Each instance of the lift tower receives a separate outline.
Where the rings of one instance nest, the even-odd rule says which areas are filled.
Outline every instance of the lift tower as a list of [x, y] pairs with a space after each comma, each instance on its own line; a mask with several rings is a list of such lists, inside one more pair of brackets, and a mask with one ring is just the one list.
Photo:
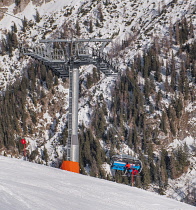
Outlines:
[[40, 40], [38, 45], [32, 48], [26, 48], [22, 47], [23, 54], [27, 55], [42, 62], [45, 65], [52, 69], [53, 72], [58, 76], [62, 78], [69, 77], [69, 104], [68, 127], [67, 156], [67, 160], [63, 162], [61, 168], [70, 171], [74, 172], [79, 173], [79, 153], [78, 130], [78, 107], [79, 85], [79, 67], [85, 65], [93, 64], [107, 76], [114, 76], [118, 74], [118, 70], [113, 63], [111, 58], [107, 54], [103, 52], [103, 50], [107, 44], [112, 41], [109, 39], [55, 39], [53, 40]]

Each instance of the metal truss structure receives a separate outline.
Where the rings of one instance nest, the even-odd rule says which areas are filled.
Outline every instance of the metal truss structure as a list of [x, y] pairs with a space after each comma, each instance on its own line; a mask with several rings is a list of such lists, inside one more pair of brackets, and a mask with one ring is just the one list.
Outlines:
[[69, 77], [70, 86], [69, 89], [69, 107], [68, 130], [67, 153], [67, 161], [79, 162], [79, 153], [78, 130], [78, 106], [79, 84], [79, 67], [85, 65], [94, 64], [101, 71], [107, 76], [116, 76], [119, 72], [117, 67], [113, 63], [112, 59], [107, 54], [103, 52], [103, 50], [107, 44], [112, 41], [109, 39], [56, 39], [52, 40], [40, 40], [39, 45], [32, 48], [28, 48], [22, 47], [22, 53], [42, 62], [45, 65], [52, 69], [52, 70], [58, 77], [65, 78]]

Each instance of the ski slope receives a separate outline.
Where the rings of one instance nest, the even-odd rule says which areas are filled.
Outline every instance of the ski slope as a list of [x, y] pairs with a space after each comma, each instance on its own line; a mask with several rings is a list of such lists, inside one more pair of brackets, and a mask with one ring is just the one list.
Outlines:
[[128, 186], [100, 179], [73, 173], [54, 168], [49, 167], [32, 163], [17, 159], [0, 156], [0, 210], [25, 210], [29, 209], [38, 210], [36, 209], [45, 210], [93, 210], [129, 210], [133, 209], [142, 210], [184, 210], [188, 210], [195, 209], [195, 207], [149, 192], [143, 190]]

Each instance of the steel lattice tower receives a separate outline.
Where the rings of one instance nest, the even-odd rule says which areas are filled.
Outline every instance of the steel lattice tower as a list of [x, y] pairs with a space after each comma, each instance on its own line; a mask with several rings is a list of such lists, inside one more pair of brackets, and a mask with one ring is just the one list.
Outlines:
[[[87, 65], [92, 64], [96, 65], [106, 76], [114, 76], [118, 74], [118, 70], [113, 63], [111, 58], [107, 54], [103, 53], [104, 47], [112, 40], [108, 39], [57, 39], [53, 40], [40, 40], [40, 44], [32, 48], [26, 48], [22, 47], [22, 52], [26, 55], [31, 56], [31, 57], [40, 61], [45, 65], [52, 69], [53, 72], [58, 76], [62, 78], [69, 77], [69, 104], [68, 127], [67, 156], [67, 160], [62, 163], [62, 169], [79, 173], [79, 153], [78, 130], [78, 108], [79, 86], [79, 67], [83, 65]], [[96, 45], [100, 46], [99, 47], [95, 49]]]

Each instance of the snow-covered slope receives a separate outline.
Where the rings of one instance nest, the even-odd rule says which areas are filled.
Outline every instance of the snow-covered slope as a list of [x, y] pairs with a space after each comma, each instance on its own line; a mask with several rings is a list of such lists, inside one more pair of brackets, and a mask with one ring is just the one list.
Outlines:
[[[0, 23], [0, 36], [2, 36], [10, 30], [15, 22], [18, 29], [17, 35], [21, 43], [26, 43], [30, 46], [33, 45], [43, 38], [60, 38], [62, 34], [66, 34], [70, 28], [75, 31], [76, 21], [78, 21], [81, 31], [81, 38], [113, 38], [113, 46], [109, 46], [108, 50], [120, 44], [122, 40], [131, 39], [132, 45], [129, 49], [122, 52], [124, 59], [119, 61], [119, 65], [122, 69], [126, 69], [126, 63], [132, 60], [134, 56], [141, 50], [144, 49], [150, 45], [154, 35], [160, 38], [168, 35], [168, 28], [177, 21], [179, 21], [184, 15], [189, 20], [192, 15], [193, 24], [195, 25], [196, 19], [194, 14], [195, 2], [190, 0], [184, 1], [180, 0], [174, 4], [172, 0], [156, 0], [147, 0], [139, 2], [135, 1], [121, 1], [117, 0], [109, 1], [102, 1], [101, 9], [103, 16], [103, 21], [97, 27], [96, 22], [100, 15], [97, 2], [88, 0], [63, 0], [53, 0], [38, 7], [30, 1], [30, 2], [22, 12], [18, 13], [13, 16], [15, 5], [14, 3], [8, 7], [3, 8], [7, 11]], [[0, 60], [1, 66], [3, 70], [0, 74], [2, 84], [0, 84], [1, 88], [5, 88], [7, 81], [9, 82], [21, 74], [21, 66], [25, 67], [25, 60], [21, 63], [16, 60], [17, 55], [16, 51], [15, 59], [10, 60], [9, 56], [4, 56], [4, 61]], [[30, 26], [27, 29], [25, 33], [21, 31], [23, 26], [22, 22], [25, 16]], [[38, 11], [41, 18], [39, 23], [36, 23], [35, 19], [36, 11]], [[89, 34], [89, 21], [92, 20], [93, 26], [93, 31]], [[12, 73], [9, 67], [15, 65], [15, 69]]]
[[[30, 46], [36, 43], [45, 36], [45, 38], [59, 38], [66, 32], [65, 27], [75, 29], [76, 21], [78, 21], [81, 29], [81, 38], [93, 37], [98, 38], [113, 38], [112, 46], [107, 46], [108, 51], [112, 48], [117, 49], [122, 40], [132, 40], [129, 47], [120, 51], [118, 56], [115, 58], [118, 66], [123, 70], [127, 67], [127, 63], [132, 62], [134, 55], [143, 50], [148, 48], [154, 37], [164, 38], [164, 36], [169, 37], [168, 31], [169, 27], [185, 16], [189, 22], [191, 16], [194, 25], [196, 25], [195, 6], [195, 0], [178, 0], [176, 4], [171, 0], [145, 0], [141, 1], [131, 0], [108, 0], [100, 1], [103, 15], [103, 22], [99, 22], [99, 26], [97, 26], [96, 20], [101, 18], [98, 9], [97, 1], [87, 0], [53, 0], [38, 7], [30, 2], [23, 11], [15, 15], [15, 17], [5, 14], [3, 19], [0, 22], [0, 35], [3, 37], [15, 22], [18, 29], [17, 36], [19, 41], [24, 44], [25, 43]], [[43, 119], [36, 125], [38, 131], [33, 134], [35, 136], [24, 136], [29, 143], [28, 148], [31, 153], [42, 142], [46, 143], [42, 148], [46, 147], [50, 156], [49, 161], [50, 166], [57, 157], [62, 160], [62, 156], [64, 147], [59, 144], [59, 137], [65, 125], [67, 112], [62, 114], [56, 113], [55, 117], [52, 116], [50, 110], [46, 110], [46, 113], [43, 113]], [[83, 124], [88, 127], [90, 123], [90, 118], [92, 111], [92, 107], [96, 101], [97, 96], [102, 92], [106, 101], [110, 101], [110, 88], [113, 83], [112, 78], [105, 78], [97, 84], [87, 91], [94, 94], [92, 98], [86, 96], [80, 98], [79, 105], [79, 124]], [[5, 89], [8, 83], [12, 83], [16, 78], [20, 78], [23, 73], [25, 66], [28, 65], [29, 59], [19, 59], [17, 48], [13, 53], [12, 57], [5, 55], [0, 57], [0, 86], [1, 90]], [[54, 90], [58, 93], [59, 97], [53, 96], [56, 101], [62, 98], [62, 106], [67, 109], [68, 99], [68, 91], [61, 84]], [[29, 25], [25, 33], [21, 29], [24, 16], [27, 18]], [[92, 67], [85, 67], [81, 71], [81, 79], [88, 72], [92, 71]], [[13, 14], [15, 4], [5, 8], [9, 14]], [[37, 24], [35, 20], [36, 9], [40, 14], [41, 20]], [[195, 170], [193, 169], [186, 180], [194, 180]], [[58, 121], [57, 129], [54, 133], [46, 127], [55, 127], [56, 123], [56, 117]], [[89, 21], [92, 20], [93, 26], [93, 32], [89, 34]], [[177, 180], [176, 184], [171, 181], [171, 185], [182, 184], [186, 182], [182, 177], [182, 181]], [[194, 114], [190, 122], [194, 127], [195, 119]], [[173, 197], [174, 191], [166, 193]], [[174, 53], [176, 53], [178, 46], [174, 46]], [[36, 113], [40, 113], [39, 109], [35, 108]], [[145, 80], [141, 79], [140, 83], [143, 84]], [[58, 162], [52, 165], [59, 166]], [[175, 144], [169, 146], [175, 148]], [[195, 158], [192, 164], [195, 165]], [[192, 137], [195, 143], [195, 137]], [[91, 104], [87, 103], [91, 100]]]
[[108, 181], [81, 175], [61, 170], [27, 162], [21, 160], [8, 158], [0, 156], [0, 168], [1, 166], [0, 175], [0, 209], [3, 210], [25, 210], [30, 209], [35, 210], [39, 209], [55, 210], [59, 209], [74, 210], [78, 209], [83, 210], [104, 210], [117, 210], [121, 209], [126, 210], [136, 209], [141, 210], [164, 210], [168, 209], [177, 210], [190, 210], [196, 208], [156, 194], [132, 187]]

